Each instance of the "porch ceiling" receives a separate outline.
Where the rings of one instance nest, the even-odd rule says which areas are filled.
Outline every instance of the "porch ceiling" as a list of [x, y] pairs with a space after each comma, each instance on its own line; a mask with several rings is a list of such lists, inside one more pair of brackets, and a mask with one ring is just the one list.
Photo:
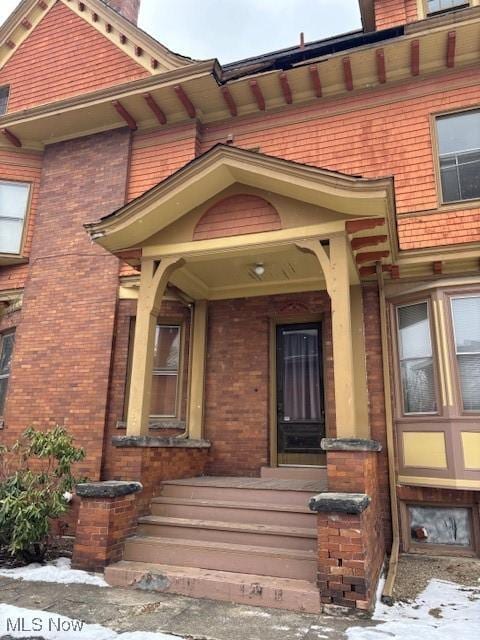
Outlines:
[[[250, 248], [214, 257], [210, 256], [199, 257], [188, 260], [184, 266], [174, 272], [171, 277], [171, 283], [193, 298], [210, 300], [263, 295], [325, 289], [326, 284], [316, 258], [312, 253], [304, 252], [292, 244], [283, 246]], [[265, 270], [264, 274], [260, 276], [255, 273], [256, 264], [262, 264]], [[352, 280], [355, 276], [352, 259]]]

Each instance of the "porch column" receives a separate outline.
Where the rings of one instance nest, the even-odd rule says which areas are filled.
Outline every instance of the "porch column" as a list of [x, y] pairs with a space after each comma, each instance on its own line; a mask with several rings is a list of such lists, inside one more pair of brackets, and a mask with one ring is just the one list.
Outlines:
[[331, 299], [332, 315], [332, 332], [335, 402], [337, 438], [349, 438], [368, 437], [368, 420], [364, 346], [362, 349], [363, 329], [358, 325], [362, 323], [361, 302], [361, 292], [358, 288], [352, 295], [350, 278], [351, 254], [347, 236], [343, 234], [329, 238], [329, 255], [318, 240], [307, 240], [296, 243], [299, 248], [310, 251], [317, 257], [325, 277], [327, 290]]
[[127, 422], [127, 436], [139, 436], [148, 435], [150, 409], [155, 336], [157, 320], [163, 295], [172, 272], [183, 264], [183, 260], [177, 257], [170, 257], [158, 261], [151, 259], [142, 259], [133, 353], [132, 366]]
[[208, 312], [208, 304], [206, 300], [199, 300], [195, 303], [192, 338], [193, 343], [191, 349], [191, 376], [188, 413], [188, 431], [190, 439], [202, 439], [203, 435], [204, 399], [205, 375], [206, 343], [207, 318]]

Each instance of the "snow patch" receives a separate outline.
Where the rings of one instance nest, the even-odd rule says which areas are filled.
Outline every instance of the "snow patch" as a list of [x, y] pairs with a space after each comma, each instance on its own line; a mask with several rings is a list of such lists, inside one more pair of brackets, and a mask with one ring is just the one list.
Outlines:
[[[14, 638], [27, 638], [33, 635], [39, 635], [46, 640], [182, 640], [178, 637], [161, 633], [143, 632], [124, 633], [119, 634], [112, 630], [97, 624], [82, 624], [80, 620], [75, 620], [49, 612], [25, 609], [0, 603], [0, 637], [7, 634]], [[21, 624], [24, 631], [12, 627]]]
[[432, 580], [427, 587], [413, 603], [396, 603], [392, 608], [378, 602], [372, 619], [382, 623], [374, 627], [352, 627], [346, 630], [347, 640], [379, 640], [383, 638], [391, 640], [409, 640], [420, 637], [424, 640], [456, 640], [460, 637], [464, 640], [478, 640], [480, 636], [480, 591], [475, 588], [469, 588], [439, 580]]
[[59, 558], [45, 565], [34, 563], [27, 566], [13, 569], [0, 569], [0, 576], [15, 579], [25, 580], [35, 582], [48, 582], [66, 584], [78, 583], [91, 585], [101, 587], [109, 587], [108, 583], [100, 576], [83, 571], [71, 569], [71, 560], [67, 558]]

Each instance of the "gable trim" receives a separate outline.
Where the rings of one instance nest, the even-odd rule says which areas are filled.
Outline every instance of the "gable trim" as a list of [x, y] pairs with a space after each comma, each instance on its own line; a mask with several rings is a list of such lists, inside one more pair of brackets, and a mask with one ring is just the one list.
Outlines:
[[6, 21], [0, 30], [0, 70], [6, 64], [18, 49], [57, 2], [62, 3], [140, 66], [154, 75], [181, 68], [192, 64], [196, 61], [172, 52], [142, 30], [119, 14], [101, 0], [86, 0], [82, 2], [75, 0], [23, 0], [17, 8]]

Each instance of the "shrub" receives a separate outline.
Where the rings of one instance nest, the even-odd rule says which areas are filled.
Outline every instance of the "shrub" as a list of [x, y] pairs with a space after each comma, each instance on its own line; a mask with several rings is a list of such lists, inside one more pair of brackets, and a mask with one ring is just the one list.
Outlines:
[[23, 435], [12, 447], [0, 447], [0, 545], [7, 549], [12, 556], [17, 556], [28, 562], [43, 561], [48, 546], [51, 521], [58, 517], [68, 509], [68, 494], [73, 488], [77, 481], [72, 473], [72, 464], [83, 459], [85, 454], [83, 450], [74, 446], [72, 438], [64, 428], [58, 427], [46, 432], [28, 428]]

